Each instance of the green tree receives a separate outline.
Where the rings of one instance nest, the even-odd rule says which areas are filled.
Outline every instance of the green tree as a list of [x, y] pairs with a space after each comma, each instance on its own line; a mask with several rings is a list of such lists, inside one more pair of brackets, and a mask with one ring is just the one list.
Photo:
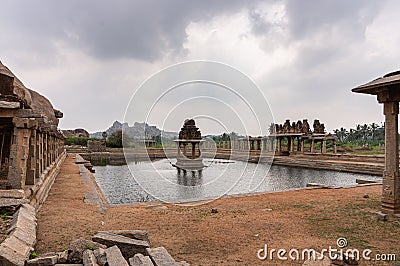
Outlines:
[[106, 145], [107, 147], [116, 148], [121, 148], [123, 147], [122, 142], [122, 130], [118, 130], [110, 135], [107, 140]]

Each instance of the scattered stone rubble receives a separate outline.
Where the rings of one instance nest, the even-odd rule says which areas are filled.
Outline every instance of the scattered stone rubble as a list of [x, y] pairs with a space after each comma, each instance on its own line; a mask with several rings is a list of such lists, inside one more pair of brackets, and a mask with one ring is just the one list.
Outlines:
[[141, 230], [113, 230], [109, 231], [101, 231], [92, 237], [92, 240], [74, 240], [66, 250], [62, 252], [45, 254], [27, 261], [26, 266], [76, 265], [89, 266], [172, 266], [185, 266], [189, 265], [186, 261], [176, 262], [164, 247], [160, 247], [152, 248], [147, 231]]

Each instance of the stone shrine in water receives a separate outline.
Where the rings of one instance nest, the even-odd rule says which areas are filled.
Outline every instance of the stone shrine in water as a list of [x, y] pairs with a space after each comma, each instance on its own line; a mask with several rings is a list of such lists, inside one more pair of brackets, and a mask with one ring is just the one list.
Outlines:
[[179, 139], [175, 140], [177, 144], [177, 161], [174, 166], [180, 169], [189, 171], [202, 170], [204, 167], [200, 146], [203, 141], [201, 135], [200, 129], [196, 127], [194, 119], [186, 119], [182, 128], [179, 133]]

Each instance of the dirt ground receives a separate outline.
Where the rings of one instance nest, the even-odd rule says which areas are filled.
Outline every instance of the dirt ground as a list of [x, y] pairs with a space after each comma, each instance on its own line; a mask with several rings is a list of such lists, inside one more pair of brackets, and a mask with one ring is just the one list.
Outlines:
[[[279, 261], [275, 252], [273, 260], [259, 260], [256, 253], [267, 245], [269, 253], [272, 249], [300, 250], [313, 248], [317, 251], [330, 246], [337, 248], [336, 241], [340, 236], [348, 240], [348, 248], [371, 249], [373, 258], [377, 253], [395, 253], [400, 260], [400, 220], [393, 218], [386, 222], [378, 220], [376, 213], [380, 207], [381, 186], [370, 186], [342, 189], [314, 189], [264, 194], [260, 195], [223, 198], [203, 205], [188, 207], [169, 205], [156, 206], [149, 204], [109, 207], [105, 210], [97, 206], [85, 204], [83, 200], [87, 187], [82, 182], [77, 165], [74, 164], [74, 155], [69, 154], [50, 192], [47, 200], [38, 214], [38, 241], [36, 247], [38, 253], [64, 250], [72, 240], [79, 238], [89, 238], [100, 230], [123, 229], [144, 229], [148, 231], [153, 246], [164, 246], [176, 260], [184, 260], [194, 265], [300, 265], [302, 261]], [[360, 260], [360, 265], [381, 265], [376, 262], [369, 262]], [[400, 265], [398, 261], [383, 265]], [[212, 213], [211, 209], [216, 209], [217, 213]]]

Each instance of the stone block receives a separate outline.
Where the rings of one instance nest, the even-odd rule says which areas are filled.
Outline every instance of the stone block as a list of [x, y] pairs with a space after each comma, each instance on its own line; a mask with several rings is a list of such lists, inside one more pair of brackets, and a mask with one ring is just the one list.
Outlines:
[[164, 247], [159, 247], [155, 248], [147, 248], [146, 250], [152, 261], [155, 266], [176, 266], [177, 263]]
[[101, 266], [105, 266], [107, 262], [107, 259], [106, 254], [104, 249], [100, 248], [97, 249], [93, 251], [93, 252], [97, 260], [97, 263]]
[[0, 245], [0, 265], [5, 266], [16, 266], [14, 265], [20, 266], [24, 266], [26, 258], [27, 259], [28, 259], [32, 248], [22, 241], [15, 237], [11, 235], [3, 241]]
[[12, 213], [19, 207], [23, 204], [29, 203], [29, 200], [25, 199], [7, 198], [0, 198], [0, 212], [8, 212]]
[[64, 250], [66, 251], [56, 253], [58, 254], [58, 263], [66, 263], [68, 259], [68, 250]]
[[72, 241], [68, 249], [69, 251], [67, 263], [82, 263], [83, 261], [82, 259], [84, 251], [88, 249], [89, 247], [97, 249], [98, 248], [103, 248], [103, 249], [107, 248], [107, 247], [99, 243], [88, 240], [79, 239]]
[[117, 246], [114, 246], [107, 248], [105, 251], [107, 258], [107, 262], [109, 266], [129, 266], [129, 265], [122, 254], [120, 250]]
[[108, 233], [115, 234], [127, 237], [133, 239], [147, 241], [149, 244], [150, 242], [147, 230], [111, 230], [107, 231], [99, 231]]
[[99, 266], [99, 263], [98, 265], [97, 260], [92, 250], [85, 250], [83, 253], [83, 265], [86, 266]]
[[91, 239], [94, 241], [100, 243], [109, 247], [116, 245], [121, 251], [123, 255], [126, 259], [133, 257], [136, 253], [140, 253], [145, 254], [146, 252], [146, 248], [150, 248], [150, 244], [146, 241], [133, 239], [123, 236], [109, 233], [105, 232], [99, 232]]
[[26, 264], [26, 266], [52, 266], [56, 264], [58, 260], [58, 255], [50, 255], [48, 256], [38, 257], [27, 261]]
[[387, 221], [388, 219], [387, 220], [388, 215], [384, 213], [380, 212], [378, 212], [377, 215], [379, 221]]
[[130, 266], [154, 266], [150, 258], [151, 257], [145, 256], [142, 254], [139, 253], [134, 256], [134, 257], [129, 259], [129, 262]]
[[8, 198], [21, 199], [25, 198], [25, 191], [20, 189], [11, 189], [7, 190], [0, 190], [0, 198]]

